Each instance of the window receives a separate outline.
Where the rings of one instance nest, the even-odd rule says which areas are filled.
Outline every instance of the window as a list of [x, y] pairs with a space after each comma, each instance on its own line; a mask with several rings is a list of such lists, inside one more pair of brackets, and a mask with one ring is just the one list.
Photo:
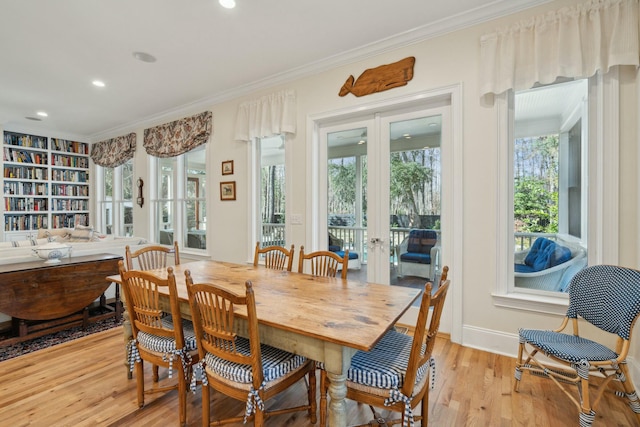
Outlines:
[[259, 163], [257, 168], [260, 172], [256, 179], [258, 201], [257, 206], [259, 210], [256, 233], [257, 240], [261, 242], [261, 246], [277, 245], [282, 246], [286, 245], [285, 232], [286, 198], [285, 171], [285, 145], [283, 135], [269, 138], [262, 138], [257, 141], [257, 159]]
[[[515, 202], [516, 152], [516, 140], [531, 141], [540, 137], [547, 142], [557, 139], [557, 180], [546, 188], [557, 188], [557, 201], [550, 206], [557, 206], [557, 215], [549, 217], [548, 222], [557, 221], [557, 232], [550, 233], [550, 241], [560, 236], [572, 252], [572, 259], [576, 249], [585, 251], [583, 262], [589, 265], [605, 263], [618, 264], [619, 208], [619, 186], [617, 170], [619, 166], [619, 110], [615, 107], [620, 103], [619, 67], [613, 67], [607, 74], [598, 74], [586, 80], [564, 81], [545, 87], [556, 92], [558, 104], [574, 105], [554, 119], [538, 113], [555, 111], [555, 107], [519, 108], [527, 106], [527, 98], [516, 99], [518, 95], [529, 94], [531, 101], [546, 88], [539, 88], [515, 94], [511, 91], [496, 97], [499, 122], [498, 202], [499, 211], [497, 235], [496, 286], [493, 296], [494, 303], [498, 306], [564, 315], [568, 303], [567, 294], [561, 290], [553, 291], [516, 285], [514, 267], [520, 245], [515, 245]], [[564, 97], [569, 98], [565, 90], [576, 89], [572, 86], [584, 85], [586, 93], [581, 102], [567, 103]], [[565, 278], [572, 277], [583, 265], [572, 266]], [[526, 125], [527, 114], [532, 117], [535, 109], [538, 119]], [[553, 283], [562, 283], [562, 279], [555, 278]], [[553, 211], [547, 203], [547, 212]]]
[[157, 159], [157, 197], [155, 201], [156, 217], [156, 241], [162, 244], [172, 245], [175, 239], [184, 247], [199, 250], [206, 250], [206, 179], [207, 175], [205, 163], [206, 148], [202, 146], [179, 156]]
[[100, 182], [98, 198], [98, 217], [99, 231], [108, 234], [123, 236], [132, 236], [134, 231], [133, 228], [133, 160], [131, 159], [125, 163], [115, 168], [97, 167]]
[[513, 228], [515, 240], [514, 286], [518, 291], [567, 292], [569, 282], [575, 273], [586, 266], [587, 254], [586, 229], [588, 225], [587, 209], [582, 202], [587, 200], [586, 189], [587, 168], [582, 167], [587, 155], [587, 133], [583, 128], [583, 116], [586, 124], [588, 81], [583, 79], [537, 88], [516, 93], [514, 99], [513, 192]]

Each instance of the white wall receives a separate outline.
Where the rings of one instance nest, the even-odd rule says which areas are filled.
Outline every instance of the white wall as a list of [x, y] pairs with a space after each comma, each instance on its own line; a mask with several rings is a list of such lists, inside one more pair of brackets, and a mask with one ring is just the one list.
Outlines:
[[[481, 106], [478, 91], [479, 38], [482, 34], [531, 16], [580, 2], [575, 0], [558, 0], [525, 12], [414, 44], [345, 66], [219, 104], [195, 108], [158, 120], [160, 124], [209, 109], [213, 112], [213, 135], [209, 144], [208, 244], [210, 257], [217, 260], [236, 262], [248, 262], [253, 249], [249, 227], [248, 149], [246, 143], [234, 141], [235, 112], [239, 103], [285, 88], [294, 89], [297, 94], [298, 127], [296, 135], [288, 138], [286, 144], [294, 160], [292, 169], [287, 172], [295, 178], [292, 184], [292, 196], [287, 202], [287, 212], [301, 214], [303, 218], [309, 218], [311, 213], [306, 211], [308, 146], [306, 125], [308, 116], [325, 112], [458, 84], [462, 84], [462, 125], [464, 175], [463, 188], [463, 226], [462, 265], [452, 265], [454, 281], [456, 270], [461, 272], [465, 282], [455, 282], [451, 285], [461, 290], [462, 344], [481, 347], [491, 351], [515, 354], [517, 328], [524, 327], [556, 328], [560, 320], [557, 316], [495, 307], [491, 295], [495, 288], [498, 225], [497, 196], [498, 163], [497, 146], [498, 124], [497, 109]], [[620, 209], [619, 264], [638, 267], [638, 177], [636, 172], [638, 159], [637, 144], [638, 91], [636, 71], [626, 68], [621, 71], [620, 128]], [[366, 69], [397, 61], [408, 56], [416, 56], [414, 79], [406, 86], [359, 98], [349, 95], [340, 98], [337, 93], [349, 74], [357, 76]], [[138, 147], [135, 157], [135, 176], [145, 179], [145, 207], [134, 207], [135, 235], [151, 237], [151, 230], [147, 227], [151, 197], [146, 183], [156, 179], [148, 175], [149, 160], [142, 146], [143, 129], [151, 124], [146, 124], [137, 129]], [[222, 179], [220, 164], [226, 160], [234, 160], [234, 175], [223, 179], [237, 181], [237, 201], [220, 202], [218, 184]], [[307, 244], [306, 224], [291, 226], [290, 242], [298, 245]], [[631, 353], [637, 359], [640, 355], [640, 338]]]

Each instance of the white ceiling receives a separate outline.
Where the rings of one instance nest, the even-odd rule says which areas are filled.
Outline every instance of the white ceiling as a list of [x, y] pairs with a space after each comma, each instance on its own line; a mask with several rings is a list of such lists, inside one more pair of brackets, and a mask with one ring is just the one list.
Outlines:
[[[550, 1], [546, 0], [459, 0], [441, 1], [411, 0], [325, 0], [316, 2], [300, 0], [236, 0], [238, 6], [232, 10], [223, 9], [215, 0], [0, 0], [0, 123], [6, 128], [25, 128], [81, 137], [91, 140], [117, 132], [191, 106], [207, 106], [249, 92], [351, 62], [390, 49]], [[145, 63], [132, 58], [135, 51], [147, 52], [158, 58], [156, 63]], [[28, 120], [40, 110], [50, 114], [40, 122]], [[96, 89], [90, 82], [100, 78], [108, 86]]]

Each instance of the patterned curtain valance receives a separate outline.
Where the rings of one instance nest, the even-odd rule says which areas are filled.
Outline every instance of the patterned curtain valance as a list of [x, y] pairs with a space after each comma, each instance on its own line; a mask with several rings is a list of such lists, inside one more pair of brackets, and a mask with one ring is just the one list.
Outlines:
[[174, 157], [189, 151], [207, 142], [212, 132], [212, 112], [209, 111], [144, 130], [144, 146], [148, 154], [157, 157], [165, 158], [170, 157]]
[[257, 99], [240, 104], [238, 108], [236, 122], [235, 139], [241, 141], [249, 141], [255, 138], [269, 137], [279, 135], [283, 133], [296, 133], [296, 96], [294, 90], [284, 90]]
[[598, 71], [605, 73], [614, 65], [639, 65], [640, 53], [638, 35], [638, 0], [591, 0], [586, 3], [564, 8], [514, 24], [510, 27], [482, 36], [480, 40], [480, 95], [500, 94], [510, 89], [517, 90], [529, 89], [537, 83], [546, 84], [554, 82], [557, 77], [580, 78], [592, 77]]
[[130, 133], [130, 134], [102, 141], [92, 144], [91, 149], [91, 159], [98, 165], [104, 167], [113, 168], [123, 164], [134, 156], [136, 145], [136, 133]]

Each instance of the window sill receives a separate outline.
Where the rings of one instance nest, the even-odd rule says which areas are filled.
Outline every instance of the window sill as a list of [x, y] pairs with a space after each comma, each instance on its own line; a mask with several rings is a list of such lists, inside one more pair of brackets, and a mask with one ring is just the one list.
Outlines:
[[568, 295], [556, 296], [513, 292], [515, 293], [501, 294], [493, 293], [492, 297], [495, 306], [530, 311], [534, 312], [560, 315], [565, 316], [569, 302]]

